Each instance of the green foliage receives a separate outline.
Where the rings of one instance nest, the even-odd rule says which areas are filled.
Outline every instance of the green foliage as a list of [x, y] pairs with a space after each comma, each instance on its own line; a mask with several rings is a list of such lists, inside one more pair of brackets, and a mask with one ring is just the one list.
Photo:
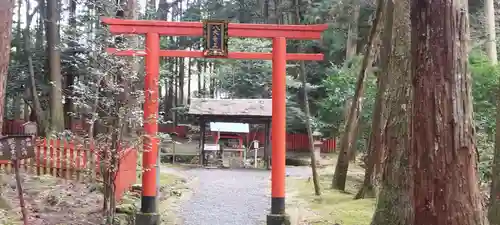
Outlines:
[[472, 88], [474, 115], [475, 124], [477, 129], [476, 138], [477, 147], [479, 154], [479, 160], [478, 171], [482, 182], [489, 182], [491, 175], [491, 170], [494, 148], [494, 140], [496, 117], [496, 97], [498, 93], [500, 74], [500, 67], [491, 65], [486, 55], [481, 51], [475, 50], [470, 53], [469, 62], [472, 79], [473, 79]]
[[[271, 61], [255, 60], [217, 60], [217, 65], [216, 72], [220, 87], [223, 91], [227, 92], [230, 98], [270, 98], [271, 79], [272, 79], [271, 73], [272, 68]], [[232, 38], [229, 44], [230, 51], [271, 52], [271, 42], [267, 40], [249, 39], [242, 39]]]
[[489, 183], [491, 179], [492, 166], [494, 149], [494, 143], [491, 139], [486, 133], [482, 132], [478, 132], [476, 136], [477, 150], [478, 148], [479, 156], [478, 171], [479, 177], [481, 182], [485, 183]]
[[[327, 96], [319, 102], [321, 106], [318, 113], [322, 123], [322, 132], [331, 136], [338, 136], [342, 131], [344, 124], [345, 113], [347, 101], [354, 96], [355, 87], [361, 64], [361, 57], [357, 57], [346, 63], [341, 67], [334, 67], [330, 68], [330, 74], [324, 81], [323, 85]], [[362, 113], [360, 122], [361, 130], [361, 139], [366, 139], [369, 132], [371, 120], [371, 116], [376, 88], [376, 78], [368, 73], [365, 82]], [[365, 144], [362, 140], [359, 144]]]
[[474, 102], [473, 100], [475, 116], [474, 117], [476, 125], [480, 130], [490, 134], [494, 133], [495, 127], [495, 116], [494, 118], [495, 113], [496, 97], [498, 89], [500, 74], [500, 66], [492, 66], [483, 52], [475, 51], [470, 54], [469, 61], [473, 83], [472, 91]]

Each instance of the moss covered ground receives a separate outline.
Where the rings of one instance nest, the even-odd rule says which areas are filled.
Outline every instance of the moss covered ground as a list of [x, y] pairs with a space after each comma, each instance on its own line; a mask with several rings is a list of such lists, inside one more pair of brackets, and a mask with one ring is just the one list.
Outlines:
[[[374, 211], [375, 203], [375, 198], [368, 199], [354, 200], [354, 196], [360, 187], [364, 174], [364, 170], [358, 166], [354, 165], [350, 165], [345, 192], [334, 190], [330, 188], [332, 180], [333, 172], [335, 166], [330, 163], [319, 171], [321, 176], [320, 182], [322, 187], [322, 196], [318, 197], [314, 195], [314, 190], [312, 181], [308, 179], [299, 179], [289, 178], [287, 182], [288, 186], [295, 198], [300, 199], [308, 207], [310, 216], [305, 216], [303, 223], [313, 225], [332, 225], [336, 223], [343, 225], [369, 225]], [[332, 156], [329, 161], [336, 163], [336, 157]]]

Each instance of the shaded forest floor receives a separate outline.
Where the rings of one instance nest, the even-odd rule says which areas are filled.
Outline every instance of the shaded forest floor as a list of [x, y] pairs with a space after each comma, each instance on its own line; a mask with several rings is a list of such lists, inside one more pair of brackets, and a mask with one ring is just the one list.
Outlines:
[[[346, 192], [341, 192], [330, 188], [333, 176], [335, 165], [337, 159], [336, 155], [328, 155], [321, 163], [322, 165], [319, 171], [322, 190], [322, 196], [318, 197], [314, 195], [314, 189], [312, 179], [307, 178], [305, 179], [287, 178], [287, 202], [288, 212], [292, 218], [297, 216], [300, 222], [295, 224], [320, 225], [331, 225], [337, 223], [341, 225], [369, 225], [375, 206], [375, 198], [354, 200], [354, 196], [358, 191], [363, 179], [364, 173], [364, 169], [353, 163], [350, 164], [349, 169], [346, 187]], [[301, 211], [296, 209], [301, 207]]]
[[[29, 225], [36, 225], [74, 224], [83, 225], [91, 225], [102, 224], [103, 218], [101, 212], [103, 197], [101, 191], [102, 188], [98, 185], [57, 178], [48, 175], [38, 176], [26, 174], [22, 174], [24, 194], [29, 216]], [[14, 176], [2, 174], [5, 182], [3, 182], [0, 188], [0, 225], [13, 225], [22, 224], [19, 204]], [[181, 198], [186, 188], [186, 180], [181, 177], [172, 174], [160, 173], [160, 209], [163, 215], [163, 219], [168, 220], [174, 217], [171, 212], [167, 210], [174, 203]], [[140, 189], [129, 192], [125, 195], [117, 206], [117, 218], [120, 224], [129, 224], [130, 215], [132, 215], [140, 205]], [[140, 183], [140, 177], [137, 182]]]
[[[102, 201], [102, 195], [96, 186], [86, 184], [81, 182], [69, 181], [52, 177], [48, 175], [38, 176], [25, 173], [21, 175], [26, 205], [29, 216], [29, 225], [36, 225], [71, 224], [92, 225], [101, 223], [102, 219], [101, 213]], [[13, 175], [4, 175], [4, 181], [1, 195], [5, 202], [0, 207], [0, 224], [8, 225], [13, 224], [21, 224], [21, 215], [15, 180]]]

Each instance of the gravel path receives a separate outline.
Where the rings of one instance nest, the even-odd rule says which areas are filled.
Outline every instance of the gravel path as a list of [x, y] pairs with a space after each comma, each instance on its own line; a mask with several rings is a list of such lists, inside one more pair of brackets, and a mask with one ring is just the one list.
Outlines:
[[[184, 172], [191, 177], [195, 177], [199, 180], [193, 188], [193, 193], [192, 197], [181, 205], [181, 209], [179, 213], [184, 225], [259, 225], [265, 223], [265, 217], [270, 206], [270, 171], [246, 169], [191, 169]], [[297, 177], [308, 177], [310, 173], [310, 168], [306, 167], [287, 167], [287, 175]]]

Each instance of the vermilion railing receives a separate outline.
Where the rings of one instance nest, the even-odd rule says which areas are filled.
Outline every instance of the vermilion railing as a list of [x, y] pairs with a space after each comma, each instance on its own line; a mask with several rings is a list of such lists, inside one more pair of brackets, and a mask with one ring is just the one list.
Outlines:
[[[290, 134], [290, 133], [286, 135], [286, 147], [287, 151], [307, 151], [309, 148], [309, 140], [307, 134]], [[323, 143], [321, 148], [321, 152], [326, 153], [330, 153], [335, 152], [336, 145], [336, 141], [333, 137], [329, 139], [322, 139]], [[265, 138], [264, 132], [250, 132], [248, 135], [249, 141], [256, 140], [263, 143]]]
[[[292, 134], [290, 133], [286, 135], [286, 143], [287, 141], [286, 147], [287, 151], [307, 151], [309, 147], [308, 134]], [[185, 138], [188, 134], [188, 126], [175, 126], [168, 124], [160, 124], [159, 127], [159, 132], [168, 133], [176, 133], [178, 137]], [[335, 152], [336, 146], [336, 142], [335, 138], [327, 138], [322, 140], [323, 144], [320, 150], [325, 153], [330, 153]], [[264, 138], [264, 132], [249, 132], [248, 136], [250, 140], [257, 140], [263, 144]], [[244, 143], [249, 142], [248, 140]]]

